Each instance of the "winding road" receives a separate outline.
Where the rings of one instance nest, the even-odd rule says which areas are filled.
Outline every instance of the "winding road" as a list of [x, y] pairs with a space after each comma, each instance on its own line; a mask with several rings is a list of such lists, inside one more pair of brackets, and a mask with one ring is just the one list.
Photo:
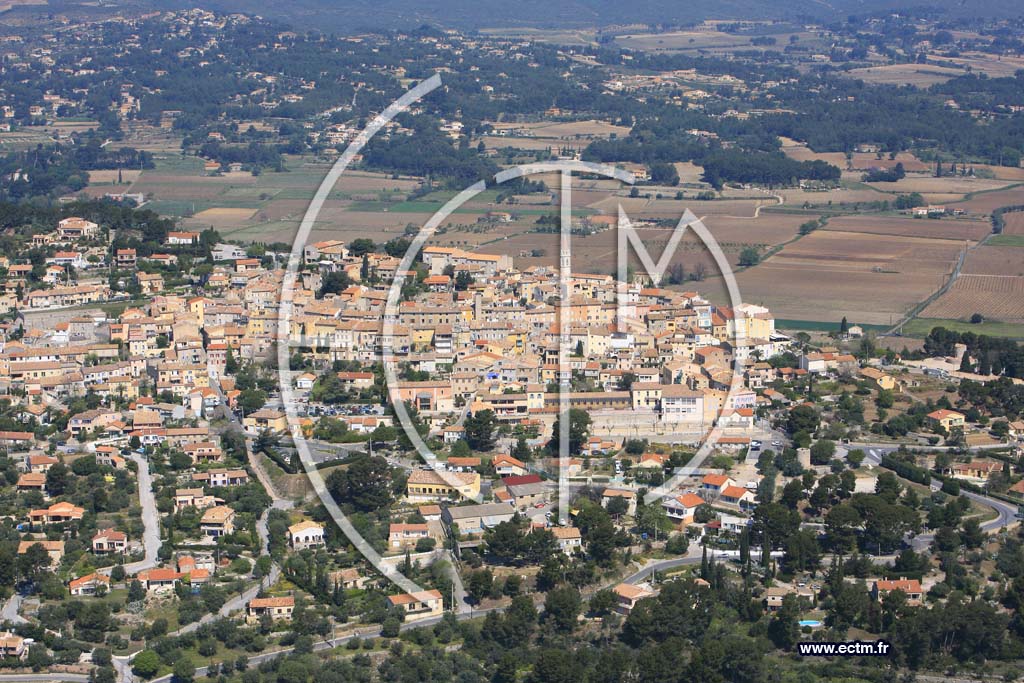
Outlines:
[[[966, 491], [961, 491], [961, 495], [976, 503], [993, 509], [996, 513], [996, 517], [980, 524], [981, 529], [987, 533], [991, 533], [1010, 526], [1020, 521], [1016, 517], [1018, 510], [1017, 506], [998, 499]], [[865, 461], [874, 466], [880, 466], [883, 456], [896, 451], [896, 447], [886, 446], [882, 447], [868, 447], [864, 449], [866, 454]], [[917, 535], [908, 542], [917, 551], [928, 548], [934, 538], [934, 532]], [[929, 487], [934, 491], [941, 489], [942, 481], [932, 477]]]
[[[125, 570], [134, 573], [156, 565], [156, 557], [160, 546], [159, 523], [148, 462], [134, 453], [132, 458], [139, 466], [138, 481], [146, 531], [144, 537], [145, 559], [127, 566]], [[246, 434], [245, 442], [250, 466], [273, 500], [272, 504], [260, 517], [256, 526], [260, 541], [260, 555], [269, 555], [268, 517], [271, 509], [287, 510], [294, 506], [294, 502], [280, 496], [252, 450], [251, 441]], [[270, 572], [260, 582], [228, 600], [216, 614], [208, 614], [198, 621], [183, 627], [171, 635], [193, 631], [203, 624], [241, 609], [266, 586], [274, 585], [280, 575], [280, 566], [273, 562]], [[693, 543], [685, 556], [666, 560], [652, 560], [623, 579], [623, 583], [636, 584], [646, 580], [656, 573], [700, 563], [702, 559], [702, 546]], [[986, 496], [964, 491], [964, 495], [973, 502], [992, 508], [996, 513], [996, 517], [981, 524], [984, 532], [994, 532], [1017, 523], [1017, 506]], [[44, 683], [48, 681], [65, 681], [69, 683], [88, 683], [88, 675], [54, 673], [0, 675], [0, 683]], [[466, 593], [453, 562], [452, 568], [456, 585], [457, 620], [477, 618], [489, 612], [504, 609], [472, 610], [466, 601]], [[354, 638], [376, 637], [380, 635], [380, 627], [367, 627], [353, 634], [316, 642], [313, 650], [319, 651], [343, 645]], [[895, 446], [851, 444], [865, 449], [865, 462], [879, 467], [883, 456], [896, 450]], [[113, 663], [122, 683], [132, 683], [131, 661], [137, 653], [115, 657]], [[4, 604], [0, 616], [9, 621], [25, 621], [17, 613], [20, 596], [15, 595]], [[248, 661], [251, 666], [291, 653], [293, 648], [252, 655]], [[916, 550], [925, 549], [931, 544], [934, 534], [926, 532], [907, 541]], [[402, 624], [402, 630], [431, 626], [440, 621], [440, 617]], [[734, 559], [739, 551], [716, 551], [710, 556], [719, 559]], [[228, 410], [233, 429], [241, 429], [237, 416]], [[150, 683], [170, 683], [171, 675], [153, 679]], [[941, 486], [941, 480], [931, 479], [931, 489], [938, 490]], [[207, 667], [198, 667], [195, 676], [206, 676]], [[782, 552], [772, 552], [774, 557]]]

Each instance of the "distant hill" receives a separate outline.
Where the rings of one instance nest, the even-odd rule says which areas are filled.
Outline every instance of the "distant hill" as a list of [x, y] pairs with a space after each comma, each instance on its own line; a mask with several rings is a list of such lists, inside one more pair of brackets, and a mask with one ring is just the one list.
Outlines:
[[384, 29], [409, 29], [425, 24], [462, 29], [493, 27], [571, 28], [637, 23], [657, 24], [661, 23], [676, 24], [712, 19], [808, 19], [822, 21], [845, 19], [848, 15], [910, 7], [934, 9], [954, 16], [1021, 16], [1024, 12], [1018, 0], [987, 0], [983, 3], [952, 0], [636, 0], [625, 2], [615, 0], [452, 0], [293, 0], [285, 4], [266, 0], [142, 0], [142, 4], [170, 9], [198, 6], [214, 10], [249, 13], [286, 21], [299, 28], [313, 28], [344, 33]]

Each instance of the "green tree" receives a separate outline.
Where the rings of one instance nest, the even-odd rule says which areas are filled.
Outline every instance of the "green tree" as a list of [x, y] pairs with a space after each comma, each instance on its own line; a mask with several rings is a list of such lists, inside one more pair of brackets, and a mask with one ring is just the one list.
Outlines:
[[134, 674], [142, 678], [147, 679], [151, 678], [158, 672], [161, 665], [161, 661], [159, 655], [153, 650], [146, 649], [140, 652], [132, 661], [132, 670]]
[[652, 183], [660, 185], [678, 186], [680, 181], [679, 175], [674, 165], [669, 163], [654, 163], [649, 168], [649, 175]]
[[24, 553], [18, 555], [16, 562], [18, 570], [18, 575], [22, 578], [29, 581], [34, 581], [38, 580], [42, 572], [50, 567], [51, 563], [51, 559], [45, 547], [40, 543], [34, 543], [26, 549]]
[[195, 675], [195, 667], [187, 657], [179, 657], [175, 662], [172, 669], [172, 679], [173, 683], [193, 683]]
[[822, 439], [814, 443], [811, 447], [810, 452], [812, 465], [823, 465], [828, 464], [833, 457], [836, 451], [836, 444], [832, 440]]
[[46, 491], [52, 496], [61, 496], [66, 492], [69, 482], [69, 475], [67, 467], [63, 463], [59, 462], [51, 466], [46, 475]]
[[494, 412], [488, 409], [467, 416], [463, 424], [466, 442], [474, 451], [489, 451], [494, 447], [497, 422]]
[[326, 483], [327, 489], [339, 504], [361, 512], [372, 512], [386, 508], [394, 499], [392, 472], [386, 460], [379, 456], [361, 455], [351, 462], [347, 468], [334, 470], [328, 477]]
[[817, 569], [820, 562], [821, 552], [815, 533], [805, 529], [798, 531], [787, 538], [784, 543], [785, 551], [783, 561], [788, 570], [792, 572], [803, 571], [812, 571]]
[[791, 435], [800, 432], [804, 432], [808, 434], [812, 434], [817, 430], [820, 423], [820, 416], [817, 410], [809, 405], [801, 404], [790, 410], [787, 420], [787, 429]]
[[242, 391], [239, 395], [237, 400], [240, 408], [242, 409], [243, 415], [248, 415], [259, 410], [266, 404], [267, 398], [267, 394], [259, 388], [250, 388]]
[[478, 603], [490, 593], [494, 582], [493, 578], [493, 574], [490, 569], [480, 569], [469, 574], [466, 584], [467, 594], [474, 603]]
[[831, 508], [825, 518], [825, 527], [829, 546], [835, 553], [842, 554], [847, 552], [854, 546], [857, 536], [857, 529], [862, 522], [861, 516], [855, 508], [848, 504], [840, 504]]
[[225, 362], [225, 373], [229, 375], [235, 374], [239, 370], [239, 365], [234, 356], [234, 353], [232, 348], [229, 344], [226, 349]]
[[799, 628], [798, 619], [800, 612], [797, 597], [792, 593], [784, 596], [782, 604], [769, 623], [768, 630], [768, 635], [776, 647], [785, 650], [791, 650], [799, 640]]
[[759, 250], [753, 246], [747, 246], [741, 252], [738, 261], [738, 265], [745, 267], [755, 266], [760, 263], [761, 258]]
[[555, 588], [548, 592], [545, 601], [544, 620], [552, 624], [556, 630], [563, 632], [572, 632], [575, 628], [582, 609], [582, 599], [578, 590], [570, 586], [563, 586]]
[[[569, 427], [568, 436], [570, 456], [578, 456], [589, 435], [591, 424], [591, 417], [586, 410], [575, 408], [569, 408]], [[553, 453], [559, 453], [559, 446], [562, 427], [560, 414], [555, 421], [551, 439], [548, 444], [549, 451]]]
[[594, 616], [602, 617], [611, 613], [617, 602], [616, 594], [610, 589], [603, 589], [594, 594], [591, 598], [588, 604], [588, 613]]
[[640, 505], [637, 510], [636, 519], [638, 532], [651, 536], [660, 535], [663, 537], [672, 529], [672, 523], [668, 518], [664, 508], [659, 504], [656, 503], [652, 505]]
[[526, 440], [524, 437], [520, 436], [517, 440], [516, 443], [511, 452], [511, 456], [525, 463], [530, 462], [533, 457], [533, 453]]
[[136, 580], [132, 580], [129, 586], [127, 598], [128, 598], [129, 602], [137, 602], [145, 599], [146, 593], [145, 589], [140, 581]]

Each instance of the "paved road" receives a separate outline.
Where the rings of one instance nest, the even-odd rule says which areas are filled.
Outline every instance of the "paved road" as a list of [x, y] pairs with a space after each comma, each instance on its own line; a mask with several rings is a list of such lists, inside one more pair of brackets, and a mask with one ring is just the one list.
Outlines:
[[[656, 572], [662, 572], [683, 566], [698, 564], [702, 561], [703, 547], [696, 543], [691, 543], [686, 556], [667, 560], [650, 561], [640, 569], [622, 580], [622, 583], [635, 584], [643, 582], [649, 578]], [[735, 559], [739, 557], [739, 550], [715, 550], [709, 549], [708, 560]], [[758, 558], [762, 555], [759, 547], [750, 547], [751, 558]], [[783, 556], [783, 551], [772, 551], [770, 556], [778, 558]]]
[[[980, 524], [981, 529], [987, 533], [995, 532], [1015, 524], [1019, 521], [1016, 517], [1018, 510], [1016, 505], [997, 499], [967, 491], [960, 492], [971, 501], [990, 508], [996, 512], [996, 517]], [[896, 447], [886, 446], [885, 447], [867, 448], [865, 462], [869, 463], [874, 466], [879, 466], [884, 455], [896, 451]], [[931, 543], [934, 538], [934, 532], [920, 534], [909, 540], [910, 545], [916, 550], [926, 549]], [[942, 481], [932, 477], [929, 487], [934, 491], [941, 489]]]
[[[226, 399], [215, 381], [212, 385], [221, 398], [223, 409], [231, 423], [231, 428], [242, 432], [245, 442], [249, 464], [254, 473], [272, 499], [272, 504], [258, 519], [256, 527], [260, 542], [259, 555], [269, 555], [269, 533], [267, 527], [270, 509], [290, 509], [294, 505], [293, 501], [281, 497], [277, 492], [259, 460], [253, 452], [251, 440], [242, 428], [237, 416], [226, 408]], [[259, 593], [264, 588], [272, 585], [278, 580], [281, 570], [277, 563], [273, 563], [269, 573], [257, 584], [250, 587], [243, 592], [228, 599], [217, 613], [204, 615], [199, 621], [186, 625], [169, 635], [188, 633], [213, 620], [244, 608], [245, 604]], [[122, 683], [132, 683], [134, 676], [131, 672], [131, 661], [138, 652], [129, 655], [114, 657], [112, 661]], [[148, 464], [143, 461], [140, 465], [140, 474], [145, 468], [146, 487], [151, 501], [154, 518], [156, 514], [155, 502], [152, 495], [152, 487], [149, 479]], [[258, 663], [264, 655], [259, 655], [251, 661]], [[155, 680], [169, 681], [170, 676]], [[140, 493], [143, 485], [143, 480], [140, 475]], [[155, 547], [159, 548], [159, 537]], [[144, 502], [143, 509], [145, 515], [146, 506]], [[199, 670], [205, 673], [205, 667]], [[147, 544], [147, 560], [149, 555]], [[156, 549], [153, 554], [155, 560]]]
[[19, 611], [23, 596], [16, 592], [3, 604], [2, 610], [0, 610], [0, 620], [17, 624], [27, 623], [27, 620], [20, 616]]
[[329, 461], [345, 458], [354, 453], [365, 453], [367, 450], [366, 444], [361, 442], [348, 444], [333, 444], [312, 439], [306, 439], [310, 454], [311, 459], [318, 464]]
[[157, 509], [148, 460], [135, 452], [127, 456], [134, 461], [138, 467], [137, 478], [144, 530], [143, 542], [144, 548], [144, 559], [124, 566], [125, 572], [130, 575], [158, 566], [158, 553], [161, 546], [159, 513]]
[[[621, 583], [633, 584], [637, 584], [642, 582], [649, 578], [656, 572], [661, 572], [687, 565], [697, 564], [701, 562], [702, 554], [702, 547], [695, 543], [690, 546], [686, 556], [669, 560], [654, 561], [647, 563], [644, 567], [623, 579]], [[724, 556], [724, 552], [715, 556], [717, 557]]]
[[61, 673], [20, 674], [6, 674], [0, 675], [0, 682], [44, 683], [51, 681], [64, 681], [76, 683], [88, 683], [90, 679], [88, 675], [79, 674]]
[[468, 595], [458, 570], [458, 565], [455, 557], [453, 551], [442, 551], [447, 556], [450, 563], [450, 572], [454, 586], [454, 599], [455, 603], [458, 607], [457, 612], [460, 614], [472, 613], [472, 606], [469, 601]]

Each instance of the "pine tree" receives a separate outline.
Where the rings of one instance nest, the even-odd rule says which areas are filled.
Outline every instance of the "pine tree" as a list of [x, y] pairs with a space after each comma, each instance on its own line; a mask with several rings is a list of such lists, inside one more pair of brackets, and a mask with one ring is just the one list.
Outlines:
[[230, 345], [228, 345], [226, 350], [225, 363], [225, 374], [234, 374], [238, 369], [238, 364], [233, 355], [232, 349]]
[[514, 447], [511, 452], [511, 456], [525, 463], [532, 461], [532, 450], [527, 443], [525, 437], [519, 437]]
[[959, 370], [960, 372], [969, 373], [973, 372], [973, 366], [970, 361], [969, 353], [965, 352], [962, 358]]

